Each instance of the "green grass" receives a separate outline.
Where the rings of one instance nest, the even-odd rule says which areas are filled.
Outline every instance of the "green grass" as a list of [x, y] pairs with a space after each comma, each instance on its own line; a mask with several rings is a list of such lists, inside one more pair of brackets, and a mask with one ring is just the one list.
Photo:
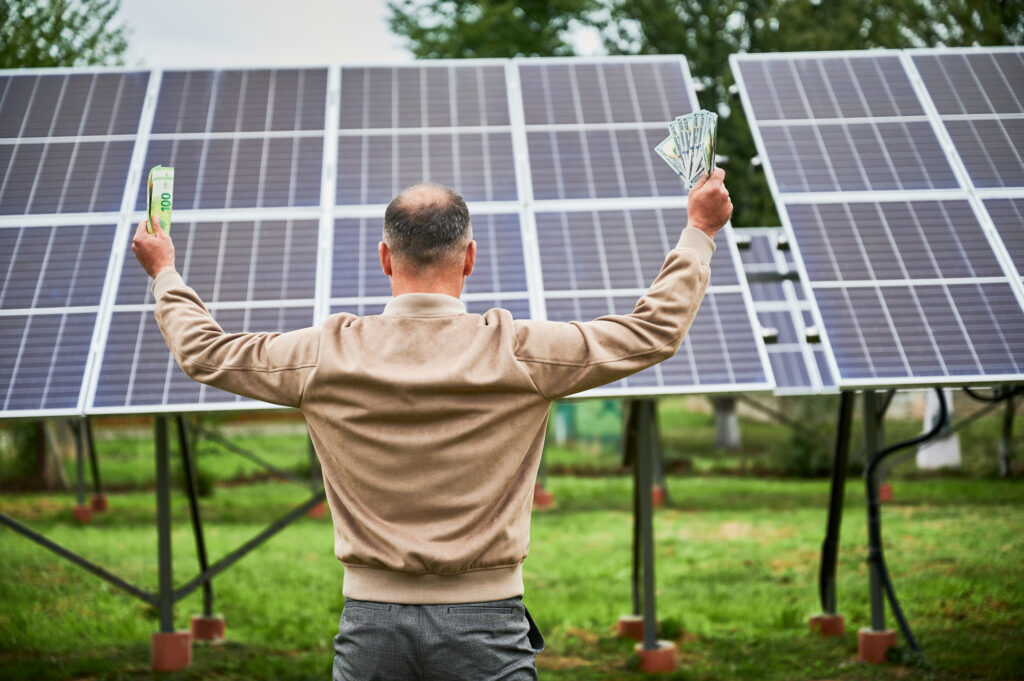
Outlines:
[[[682, 665], [670, 679], [1013, 679], [1024, 675], [1024, 536], [1021, 532], [1024, 490], [1020, 481], [941, 479], [897, 481], [897, 502], [882, 509], [886, 548], [897, 590], [929, 661], [926, 666], [912, 660], [902, 639], [897, 662], [875, 667], [856, 663], [855, 632], [838, 641], [808, 636], [806, 618], [817, 610], [816, 577], [828, 487], [826, 482], [727, 477], [670, 477], [670, 504], [656, 515], [658, 611], [665, 635], [677, 641]], [[330, 521], [302, 519], [214, 580], [218, 610], [227, 620], [229, 643], [217, 646], [196, 645], [193, 666], [186, 672], [160, 676], [149, 673], [149, 635], [158, 627], [153, 610], [4, 528], [0, 533], [0, 676], [6, 679], [329, 679], [331, 644], [342, 605], [342, 569], [333, 555]], [[621, 476], [580, 479], [553, 475], [548, 481], [559, 505], [554, 511], [534, 514], [531, 553], [525, 567], [526, 601], [548, 640], [548, 649], [538, 658], [542, 679], [588, 680], [639, 679], [630, 645], [613, 637], [613, 624], [630, 607], [631, 480]], [[111, 495], [112, 510], [84, 528], [70, 522], [70, 495], [0, 495], [0, 509], [145, 588], [156, 589], [154, 502], [152, 491]], [[219, 488], [203, 505], [211, 557], [217, 558], [305, 499], [304, 489], [277, 481]], [[860, 481], [849, 483], [840, 554], [838, 602], [851, 633], [868, 622], [863, 493]], [[196, 572], [185, 501], [174, 496], [175, 581], [179, 584]], [[176, 607], [176, 625], [183, 628], [202, 605], [198, 591]]]

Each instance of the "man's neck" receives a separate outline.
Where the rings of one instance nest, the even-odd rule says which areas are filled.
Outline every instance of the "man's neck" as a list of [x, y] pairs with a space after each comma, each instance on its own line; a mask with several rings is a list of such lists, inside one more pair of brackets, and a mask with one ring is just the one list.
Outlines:
[[422, 293], [443, 294], [456, 298], [460, 298], [464, 283], [464, 277], [454, 280], [449, 278], [425, 279], [391, 277], [391, 284], [392, 292], [395, 297], [409, 293]]

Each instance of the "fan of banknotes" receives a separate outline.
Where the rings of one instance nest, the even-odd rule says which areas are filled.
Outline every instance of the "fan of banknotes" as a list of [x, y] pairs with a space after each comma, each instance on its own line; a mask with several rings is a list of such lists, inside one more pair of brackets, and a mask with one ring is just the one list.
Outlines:
[[668, 163], [683, 180], [688, 191], [706, 174], [710, 174], [714, 168], [716, 136], [717, 132], [717, 114], [703, 110], [678, 117], [668, 124], [670, 135], [655, 147], [656, 152]]

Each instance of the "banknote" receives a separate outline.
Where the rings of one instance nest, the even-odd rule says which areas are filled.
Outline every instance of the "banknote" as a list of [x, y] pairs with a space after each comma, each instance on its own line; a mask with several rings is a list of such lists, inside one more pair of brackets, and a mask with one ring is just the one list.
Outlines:
[[710, 174], [714, 168], [716, 139], [717, 135], [717, 114], [702, 110], [678, 117], [669, 123], [669, 136], [655, 147], [656, 152], [679, 174], [688, 190], [706, 174]]
[[147, 201], [148, 231], [153, 234], [153, 216], [157, 217], [164, 233], [170, 233], [173, 196], [173, 190], [174, 168], [158, 165], [149, 170]]

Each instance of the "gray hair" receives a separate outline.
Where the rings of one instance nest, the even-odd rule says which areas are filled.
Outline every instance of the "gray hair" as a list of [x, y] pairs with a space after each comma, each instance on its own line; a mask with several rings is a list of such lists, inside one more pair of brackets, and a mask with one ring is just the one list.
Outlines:
[[438, 184], [426, 182], [414, 185], [404, 190], [395, 197], [387, 207], [384, 218], [383, 239], [394, 257], [420, 270], [440, 265], [454, 265], [460, 261], [466, 247], [473, 237], [468, 208], [463, 198], [451, 189]]

